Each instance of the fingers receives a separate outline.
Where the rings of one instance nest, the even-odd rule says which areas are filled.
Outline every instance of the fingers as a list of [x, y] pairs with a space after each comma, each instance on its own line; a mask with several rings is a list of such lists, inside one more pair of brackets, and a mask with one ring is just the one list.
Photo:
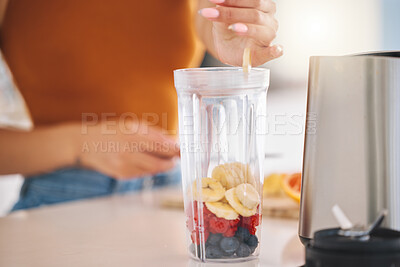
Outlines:
[[[276, 47], [269, 48], [271, 42], [275, 39], [278, 28], [278, 22], [272, 14], [264, 12], [254, 7], [258, 6], [262, 6], [263, 10], [269, 10], [274, 11], [275, 7], [272, 1], [240, 0], [224, 0], [224, 2], [215, 8], [205, 8], [199, 11], [201, 15], [216, 23], [215, 27], [221, 28], [221, 33], [225, 27], [238, 35], [251, 38], [258, 49], [262, 49], [264, 54], [261, 58], [266, 58], [266, 54], [270, 58], [275, 58], [282, 55], [281, 47], [276, 51]], [[224, 6], [223, 5], [229, 5], [240, 5], [240, 7]], [[269, 7], [264, 6], [269, 4]]]
[[232, 24], [238, 22], [249, 24], [255, 24], [262, 25], [268, 23], [268, 15], [265, 13], [256, 9], [247, 8], [243, 8], [225, 7], [220, 6], [215, 8], [205, 8], [200, 10], [200, 14], [204, 17], [217, 22], [223, 22], [228, 24]]
[[118, 162], [114, 169], [115, 173], [114, 177], [118, 179], [130, 179], [165, 172], [171, 169], [176, 165], [176, 160], [172, 159], [159, 158], [159, 157], [144, 153], [137, 153], [130, 155], [120, 155]]
[[180, 152], [178, 143], [173, 139], [163, 134], [158, 128], [153, 127], [149, 127], [145, 130], [141, 130], [134, 138], [136, 143], [137, 151], [140, 152], [145, 152], [153, 154], [159, 157], [171, 158], [179, 155]]
[[270, 0], [210, 0], [210, 2], [222, 6], [231, 7], [250, 8], [257, 9], [263, 12], [275, 14], [276, 12], [276, 3]]
[[254, 66], [257, 66], [262, 64], [273, 59], [275, 59], [283, 55], [283, 50], [282, 46], [278, 45], [272, 45], [274, 46], [263, 47], [265, 48], [260, 48], [252, 52], [252, 58], [257, 60], [253, 62]]
[[154, 154], [156, 156], [166, 158], [171, 158], [177, 156], [179, 156], [179, 147], [177, 143], [172, 139], [166, 138], [161, 138], [157, 136], [146, 136], [146, 140], [142, 141], [144, 142], [138, 141], [137, 151], [141, 152], [145, 152], [150, 154]]
[[84, 155], [81, 159], [82, 166], [99, 171], [111, 177], [118, 179], [129, 179], [136, 178], [168, 171], [176, 165], [176, 160], [173, 158], [161, 158], [151, 154], [135, 152], [129, 153], [131, 152], [112, 154], [106, 152], [104, 153], [96, 153], [89, 155]]
[[245, 36], [247, 36], [259, 42], [264, 46], [269, 46], [272, 40], [275, 39], [276, 35], [276, 31], [272, 28], [267, 26], [253, 25], [251, 24], [247, 25], [242, 23], [236, 23], [231, 25], [227, 28], [240, 35]]
[[155, 174], [167, 171], [171, 169], [175, 166], [176, 162], [174, 159], [170, 159], [160, 158], [156, 156], [149, 154], [142, 153], [135, 158], [135, 160], [140, 169], [145, 173], [150, 174]]
[[237, 23], [260, 25], [271, 27], [275, 32], [278, 30], [278, 22], [275, 18], [266, 13], [260, 11], [256, 9], [246, 8], [219, 7], [218, 7], [214, 8], [204, 8], [199, 11], [202, 16], [212, 21], [225, 23], [229, 25]]

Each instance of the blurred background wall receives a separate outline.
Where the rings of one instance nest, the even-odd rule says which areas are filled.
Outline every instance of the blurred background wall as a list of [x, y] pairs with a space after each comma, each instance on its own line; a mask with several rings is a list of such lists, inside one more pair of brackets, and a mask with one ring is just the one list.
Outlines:
[[386, 50], [400, 50], [400, 14], [399, 16], [400, 10], [400, 0], [381, 0], [382, 10], [382, 48]]
[[383, 15], [381, 12], [383, 2], [376, 0], [337, 0], [333, 1], [329, 0], [304, 0], [300, 1], [290, 0], [278, 0], [277, 3], [278, 7], [277, 16], [280, 26], [277, 38], [275, 42], [283, 44], [285, 48], [285, 55], [282, 59], [271, 62], [265, 65], [273, 70], [273, 76], [271, 88], [277, 88], [291, 86], [303, 86], [307, 83], [308, 61], [309, 57], [313, 55], [343, 55], [374, 50], [379, 50], [382, 46], [382, 19]]
[[[266, 174], [273, 172], [289, 172], [301, 170], [302, 148], [304, 135], [303, 126], [305, 115], [305, 97], [308, 67], [308, 58], [313, 55], [341, 55], [386, 49], [387, 50], [400, 50], [400, 17], [398, 13], [400, 9], [400, 0], [393, 0], [277, 0], [277, 16], [280, 26], [276, 43], [282, 44], [285, 49], [285, 55], [280, 59], [264, 65], [271, 69], [271, 84], [268, 95], [268, 120], [269, 132], [266, 145], [267, 155], [265, 163]], [[0, 179], [0, 216], [4, 215], [17, 198], [22, 178], [17, 176], [8, 176]], [[207, 55], [203, 62], [203, 66], [217, 66], [222, 64]]]
[[[301, 170], [304, 133], [305, 107], [308, 72], [309, 56], [328, 55], [335, 56], [387, 49], [400, 50], [399, 32], [400, 24], [397, 13], [399, 9], [400, 0], [315, 0], [278, 0], [277, 5], [277, 17], [280, 26], [275, 43], [284, 45], [284, 56], [264, 65], [271, 70], [271, 82], [268, 94], [268, 121], [269, 131], [266, 144], [267, 156], [265, 162], [265, 170], [266, 174], [273, 172], [295, 172]], [[216, 60], [207, 57], [204, 63], [210, 66], [218, 64]]]

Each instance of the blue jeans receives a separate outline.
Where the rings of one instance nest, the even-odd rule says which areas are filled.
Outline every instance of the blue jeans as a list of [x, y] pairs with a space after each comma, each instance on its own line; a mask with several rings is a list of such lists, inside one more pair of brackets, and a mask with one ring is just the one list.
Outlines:
[[155, 188], [170, 185], [176, 185], [180, 183], [181, 179], [180, 167], [179, 166], [168, 172], [158, 174], [154, 176], [149, 176], [122, 181], [114, 179], [96, 171], [76, 168], [67, 168], [58, 170], [51, 173], [43, 174], [26, 178], [22, 186], [19, 199], [11, 211], [33, 208], [45, 205], [50, 205], [70, 201], [124, 193], [134, 191], [138, 191], [146, 187]]

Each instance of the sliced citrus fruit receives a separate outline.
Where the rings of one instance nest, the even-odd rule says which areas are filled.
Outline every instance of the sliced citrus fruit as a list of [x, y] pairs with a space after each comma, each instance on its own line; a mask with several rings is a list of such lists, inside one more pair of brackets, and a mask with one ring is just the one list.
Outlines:
[[282, 187], [285, 193], [290, 197], [298, 202], [300, 202], [301, 187], [301, 173], [295, 173], [290, 175], [286, 175], [282, 180]]
[[266, 196], [279, 196], [282, 194], [284, 194], [282, 190], [282, 185], [281, 187], [282, 180], [285, 175], [286, 174], [273, 173], [266, 177], [265, 176], [263, 187], [263, 195]]

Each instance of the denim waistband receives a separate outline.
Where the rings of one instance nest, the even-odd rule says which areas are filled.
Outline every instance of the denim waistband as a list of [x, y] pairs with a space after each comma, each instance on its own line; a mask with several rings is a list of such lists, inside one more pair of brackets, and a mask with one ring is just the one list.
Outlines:
[[12, 210], [24, 209], [69, 201], [109, 195], [141, 190], [144, 188], [150, 189], [162, 186], [179, 184], [181, 180], [180, 169], [178, 165], [177, 167], [170, 171], [152, 176], [147, 176], [126, 180], [117, 180], [98, 172], [91, 170], [75, 168], [65, 168], [49, 173], [27, 177], [24, 182], [20, 194], [20, 198]]

